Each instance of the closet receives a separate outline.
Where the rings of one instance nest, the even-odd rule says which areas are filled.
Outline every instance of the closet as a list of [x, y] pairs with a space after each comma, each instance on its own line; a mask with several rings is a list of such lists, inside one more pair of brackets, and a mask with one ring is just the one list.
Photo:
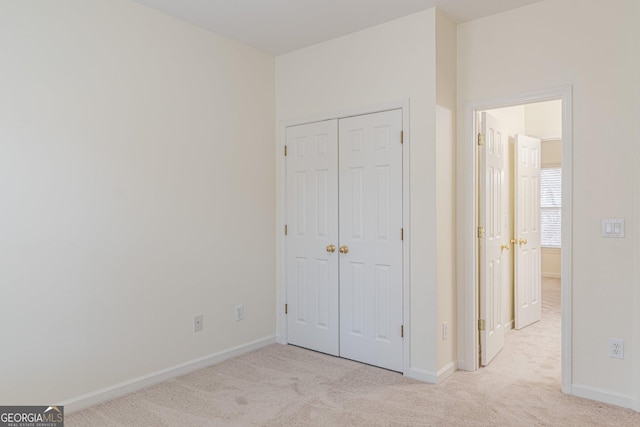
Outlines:
[[286, 129], [286, 256], [287, 340], [291, 344], [397, 371], [403, 369], [403, 213], [403, 188], [402, 109], [292, 126]]

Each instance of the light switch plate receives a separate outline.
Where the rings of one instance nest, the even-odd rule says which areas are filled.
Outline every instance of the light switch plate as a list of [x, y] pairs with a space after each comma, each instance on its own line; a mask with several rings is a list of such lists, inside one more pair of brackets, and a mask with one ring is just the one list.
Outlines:
[[625, 238], [625, 229], [624, 225], [625, 221], [624, 219], [602, 219], [602, 237], [611, 238]]

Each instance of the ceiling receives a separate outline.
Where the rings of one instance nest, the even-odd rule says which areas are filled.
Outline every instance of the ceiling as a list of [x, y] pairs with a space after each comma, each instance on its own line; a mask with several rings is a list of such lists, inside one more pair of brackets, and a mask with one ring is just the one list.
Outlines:
[[273, 54], [278, 55], [328, 40], [426, 9], [438, 6], [454, 23], [461, 23], [537, 2], [542, 0], [132, 0], [199, 26]]

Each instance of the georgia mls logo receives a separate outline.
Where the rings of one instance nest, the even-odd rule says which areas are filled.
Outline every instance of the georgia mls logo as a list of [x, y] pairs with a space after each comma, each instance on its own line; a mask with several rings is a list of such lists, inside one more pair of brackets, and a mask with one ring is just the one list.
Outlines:
[[0, 427], [64, 427], [64, 406], [0, 406]]
[[44, 411], [44, 415], [45, 414], [51, 411], [55, 411], [55, 413], [59, 414], [60, 418], [62, 418], [62, 411], [56, 406], [50, 406]]

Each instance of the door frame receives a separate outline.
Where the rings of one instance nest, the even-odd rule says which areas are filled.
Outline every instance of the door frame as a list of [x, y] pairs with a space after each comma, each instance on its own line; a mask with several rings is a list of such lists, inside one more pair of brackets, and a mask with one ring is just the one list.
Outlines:
[[572, 394], [572, 85], [507, 96], [471, 101], [464, 106], [462, 124], [463, 133], [458, 140], [458, 161], [457, 166], [458, 192], [458, 231], [460, 238], [457, 250], [458, 260], [458, 322], [459, 326], [458, 341], [458, 366], [460, 370], [474, 371], [479, 369], [478, 300], [479, 296], [478, 287], [479, 281], [478, 272], [479, 254], [477, 242], [478, 213], [479, 209], [478, 196], [478, 156], [477, 143], [478, 125], [477, 114], [482, 111], [525, 104], [556, 100], [562, 100], [562, 211], [561, 296], [561, 351], [562, 389], [564, 393]]
[[402, 213], [404, 233], [403, 238], [403, 262], [402, 271], [404, 340], [403, 345], [403, 374], [407, 375], [410, 369], [410, 339], [411, 335], [410, 314], [410, 241], [411, 236], [410, 219], [410, 183], [409, 164], [410, 154], [409, 99], [359, 108], [348, 109], [296, 119], [279, 121], [277, 128], [276, 145], [276, 299], [276, 343], [287, 344], [287, 323], [284, 309], [286, 302], [286, 245], [284, 231], [286, 220], [286, 167], [284, 153], [284, 148], [286, 144], [286, 127], [322, 121], [346, 118], [398, 109], [402, 109], [403, 143], [403, 161], [402, 184], [403, 200]]

